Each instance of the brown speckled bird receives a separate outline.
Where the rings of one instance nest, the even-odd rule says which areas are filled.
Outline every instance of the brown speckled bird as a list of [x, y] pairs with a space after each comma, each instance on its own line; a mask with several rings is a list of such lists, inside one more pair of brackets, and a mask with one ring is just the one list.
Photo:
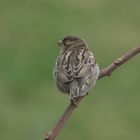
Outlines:
[[95, 84], [97, 79], [98, 79], [99, 73], [99, 69], [98, 65], [95, 60], [93, 53], [89, 50], [87, 45], [84, 41], [84, 40], [79, 37], [75, 36], [67, 36], [62, 40], [58, 42], [59, 46], [61, 47], [61, 51], [56, 61], [56, 64], [54, 69], [54, 73], [53, 73], [56, 84], [59, 90], [64, 93], [69, 95], [71, 102], [73, 102], [76, 106], [76, 99], [81, 96], [85, 96], [88, 92]]

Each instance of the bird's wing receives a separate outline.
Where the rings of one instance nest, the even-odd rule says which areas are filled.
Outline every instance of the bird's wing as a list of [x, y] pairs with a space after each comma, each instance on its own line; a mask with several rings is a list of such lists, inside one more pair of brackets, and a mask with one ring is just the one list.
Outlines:
[[80, 78], [84, 76], [87, 72], [87, 70], [88, 72], [90, 68], [95, 66], [96, 62], [94, 57], [92, 53], [93, 52], [88, 51], [90, 50], [83, 49], [79, 49], [76, 53], [77, 53], [75, 56], [73, 63], [74, 63], [73, 65], [73, 69], [74, 77], [76, 78]]
[[58, 80], [63, 83], [69, 82], [73, 80], [72, 69], [70, 63], [70, 57], [72, 53], [72, 51], [68, 51], [70, 52], [67, 52], [63, 54], [59, 55], [58, 59], [57, 57], [57, 61], [56, 63], [54, 75], [57, 79]]
[[70, 64], [70, 58], [72, 53], [74, 52], [71, 51], [67, 51], [69, 52], [61, 53], [57, 59], [57, 60], [53, 74], [54, 76], [54, 78], [56, 82], [56, 84], [60, 91], [67, 93], [69, 93], [69, 89], [70, 91], [69, 86], [70, 82], [73, 81], [74, 76], [73, 78], [72, 68]]
[[81, 96], [85, 96], [90, 89], [94, 86], [96, 81], [98, 77], [99, 70], [98, 65], [97, 65], [94, 57], [92, 53], [87, 49], [77, 49], [79, 50], [75, 51], [75, 55], [74, 53], [72, 58], [73, 66], [73, 70], [72, 68], [74, 79], [71, 84], [70, 89], [70, 97], [72, 98]]

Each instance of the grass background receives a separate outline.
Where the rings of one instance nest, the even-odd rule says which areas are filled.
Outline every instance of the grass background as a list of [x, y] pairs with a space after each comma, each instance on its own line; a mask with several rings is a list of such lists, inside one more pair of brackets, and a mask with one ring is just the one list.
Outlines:
[[[59, 48], [56, 42], [65, 36], [71, 34], [82, 36], [88, 43], [89, 47], [94, 53], [100, 68], [105, 67], [122, 54], [132, 48], [140, 44], [140, 1], [136, 0], [93, 0], [95, 1], [88, 0], [84, 1], [80, 0], [63, 0], [59, 1], [53, 0], [1, 0], [0, 3], [0, 140], [41, 140], [45, 132], [49, 131], [56, 122], [68, 104], [68, 97], [63, 95], [55, 88], [52, 76], [52, 71], [55, 60], [59, 52]], [[125, 140], [140, 139], [140, 66], [140, 56], [137, 56], [112, 74], [112, 76], [98, 81], [96, 86], [83, 101], [66, 125], [57, 138], [57, 140], [73, 139], [76, 140]]]

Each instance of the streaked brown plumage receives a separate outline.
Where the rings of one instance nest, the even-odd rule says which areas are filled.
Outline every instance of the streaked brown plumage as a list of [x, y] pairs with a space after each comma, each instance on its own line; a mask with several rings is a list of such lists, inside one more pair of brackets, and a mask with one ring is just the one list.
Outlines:
[[99, 74], [99, 68], [91, 51], [89, 51], [89, 50], [86, 43], [80, 37], [74, 36], [67, 36], [62, 40], [58, 42], [61, 48], [61, 51], [56, 61], [56, 64], [54, 70], [54, 78], [57, 86], [60, 91], [69, 95], [71, 100], [75, 100], [76, 98], [81, 96], [85, 96], [88, 92], [95, 84]]

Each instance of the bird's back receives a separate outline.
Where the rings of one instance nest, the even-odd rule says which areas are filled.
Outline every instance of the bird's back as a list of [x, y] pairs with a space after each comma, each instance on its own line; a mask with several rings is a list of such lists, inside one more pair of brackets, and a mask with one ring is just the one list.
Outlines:
[[81, 46], [73, 48], [69, 48], [63, 52], [60, 53], [62, 54], [58, 57], [56, 65], [55, 72], [54, 76], [57, 82], [57, 86], [61, 91], [70, 95], [70, 98], [73, 98], [86, 95], [89, 90], [94, 86], [99, 74], [99, 68], [92, 53], [91, 53], [85, 45], [81, 45]]

